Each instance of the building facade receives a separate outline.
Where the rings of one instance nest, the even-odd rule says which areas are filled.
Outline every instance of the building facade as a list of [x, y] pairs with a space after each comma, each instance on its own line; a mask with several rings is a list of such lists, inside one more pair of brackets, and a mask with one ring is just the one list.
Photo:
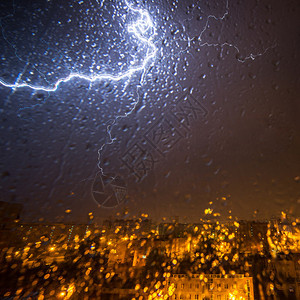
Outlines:
[[243, 277], [245, 276], [240, 274], [234, 275], [227, 275], [223, 276], [219, 274], [193, 274], [191, 277], [184, 274], [175, 274], [167, 280], [167, 292], [169, 296], [169, 299], [176, 300], [214, 300], [212, 299], [221, 300], [233, 300], [237, 299], [254, 300], [253, 287], [253, 281], [252, 277]]

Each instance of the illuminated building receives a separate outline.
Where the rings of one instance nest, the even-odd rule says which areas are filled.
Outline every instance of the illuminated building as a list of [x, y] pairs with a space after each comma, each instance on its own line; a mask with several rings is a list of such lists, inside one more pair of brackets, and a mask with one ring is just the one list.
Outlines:
[[250, 221], [239, 221], [239, 226], [237, 230], [237, 235], [240, 248], [240, 252], [249, 253], [255, 253], [260, 252], [262, 251], [265, 246], [266, 248], [267, 242], [266, 235], [268, 227], [268, 223], [266, 222]]
[[107, 220], [103, 221], [103, 228], [106, 232], [108, 234], [112, 234], [112, 235], [116, 234], [123, 235], [129, 235], [133, 233], [140, 235], [144, 235], [150, 232], [152, 228], [152, 225], [151, 220], [147, 219], [142, 220], [140, 219], [130, 219], [126, 220], [122, 219], [117, 219], [113, 220]]
[[136, 245], [134, 252], [134, 254], [132, 266], [135, 267], [141, 267], [145, 266], [147, 256], [148, 256], [151, 250], [151, 246], [148, 240], [144, 239], [144, 240], [138, 242], [140, 243]]
[[110, 250], [108, 260], [108, 264], [111, 265], [115, 263], [125, 263], [126, 259], [127, 249], [128, 242], [124, 241], [120, 241], [114, 245]]
[[272, 293], [274, 288], [276, 288], [276, 294], [275, 299], [280, 299], [284, 298], [293, 299], [300, 299], [300, 254], [299, 253], [295, 254], [291, 254], [288, 256], [278, 255], [276, 258], [272, 260], [272, 267], [275, 272], [276, 276], [275, 287], [271, 286], [269, 287]]
[[190, 240], [187, 238], [176, 238], [172, 240], [171, 254], [173, 254], [177, 256], [178, 257], [182, 257], [186, 252], [190, 252]]
[[245, 276], [240, 274], [234, 275], [227, 275], [223, 276], [219, 274], [193, 274], [190, 278], [188, 275], [180, 274], [175, 274], [167, 281], [167, 292], [172, 300], [210, 300], [214, 299], [219, 300], [238, 300], [236, 299], [254, 300], [253, 287], [253, 282], [252, 277], [243, 277]]

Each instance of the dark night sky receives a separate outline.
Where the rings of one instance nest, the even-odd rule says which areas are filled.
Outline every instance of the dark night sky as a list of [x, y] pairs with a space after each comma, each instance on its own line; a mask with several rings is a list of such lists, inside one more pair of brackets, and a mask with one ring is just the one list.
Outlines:
[[[154, 219], [177, 216], [183, 221], [198, 221], [211, 200], [213, 209], [226, 217], [229, 210], [240, 219], [257, 218], [269, 218], [284, 211], [298, 218], [300, 213], [300, 104], [299, 50], [300, 46], [299, 5], [297, 1], [229, 1], [226, 17], [226, 1], [181, 1], [175, 6], [166, 1], [140, 2], [131, 4], [136, 8], [147, 10], [155, 23], [156, 33], [153, 40], [158, 51], [155, 59], [149, 63], [144, 81], [140, 82], [142, 71], [117, 82], [99, 81], [91, 85], [88, 81], [77, 79], [61, 84], [55, 92], [35, 91], [29, 88], [13, 89], [0, 85], [1, 159], [1, 200], [24, 203], [23, 221], [43, 219], [47, 221], [86, 222], [88, 213], [93, 211], [96, 221], [129, 209], [128, 217], [147, 212]], [[137, 65], [143, 61], [148, 49], [127, 32], [127, 26], [137, 20], [138, 14], [129, 10], [124, 3], [116, 1], [89, 1], [60, 4], [56, 1], [34, 3], [16, 0], [14, 8], [9, 0], [0, 4], [2, 33], [0, 47], [1, 61], [0, 78], [7, 83], [14, 83], [17, 79], [48, 87], [71, 72], [86, 74], [101, 72], [116, 73], [129, 69], [131, 60]], [[126, 185], [127, 195], [114, 209], [99, 207], [93, 199], [93, 188], [99, 190], [99, 180], [119, 175], [118, 187]], [[100, 165], [107, 177], [100, 176], [98, 165], [98, 151], [103, 144], [107, 144], [100, 153]], [[110, 143], [106, 127], [113, 124], [111, 131], [114, 142]], [[112, 193], [111, 186], [107, 184], [105, 193]], [[71, 214], [64, 214], [65, 209], [71, 209]], [[113, 189], [112, 204], [117, 192]]]

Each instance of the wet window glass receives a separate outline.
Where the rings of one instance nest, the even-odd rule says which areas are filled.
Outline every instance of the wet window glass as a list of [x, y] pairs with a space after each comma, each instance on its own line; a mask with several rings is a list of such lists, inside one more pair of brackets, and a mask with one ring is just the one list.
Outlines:
[[44, 0], [40, 1], [16, 0], [0, 2], [0, 132], [1, 136], [0, 263], [0, 299], [111, 299], [115, 297], [130, 299], [299, 299], [300, 201], [300, 170], [299, 39], [299, 4], [295, 1], [214, 0], [200, 1], [81, 0], [71, 1]]

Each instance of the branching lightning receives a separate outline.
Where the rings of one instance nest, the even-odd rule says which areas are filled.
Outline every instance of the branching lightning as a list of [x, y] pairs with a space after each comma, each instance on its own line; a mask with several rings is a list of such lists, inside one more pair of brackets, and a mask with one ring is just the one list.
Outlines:
[[[138, 39], [138, 40], [147, 45], [147, 51], [146, 56], [143, 62], [140, 67], [131, 69], [118, 77], [117, 81], [130, 76], [137, 72], [142, 71], [140, 83], [143, 83], [146, 72], [149, 66], [151, 61], [154, 61], [157, 51], [157, 49], [154, 43], [154, 39], [156, 32], [154, 24], [148, 12], [145, 10], [135, 8], [126, 1], [125, 2], [130, 10], [138, 14], [139, 16], [138, 20], [128, 26], [128, 32], [134, 34]], [[122, 115], [116, 116], [111, 124], [106, 127], [109, 140], [108, 142], [104, 143], [98, 151], [98, 167], [100, 170], [101, 174], [103, 174], [103, 169], [101, 166], [101, 154], [105, 146], [112, 144], [116, 139], [112, 137], [112, 130], [115, 125], [119, 119], [128, 117], [134, 110], [139, 102], [139, 98], [138, 87], [137, 88], [137, 99], [134, 103], [130, 111]], [[130, 73], [129, 75], [126, 73]]]
[[128, 25], [128, 33], [132, 34], [136, 37], [139, 42], [147, 46], [147, 51], [145, 57], [140, 65], [131, 67], [127, 70], [123, 72], [116, 74], [106, 73], [102, 73], [94, 75], [88, 75], [81, 73], [71, 73], [66, 77], [61, 78], [57, 80], [54, 84], [46, 86], [32, 84], [30, 83], [21, 82], [21, 77], [23, 76], [18, 76], [17, 80], [13, 83], [9, 83], [4, 80], [0, 78], [0, 84], [6, 87], [14, 89], [27, 88], [38, 91], [51, 92], [55, 92], [59, 87], [62, 83], [66, 83], [74, 79], [79, 79], [87, 81], [91, 83], [99, 81], [111, 81], [116, 82], [121, 80], [130, 78], [133, 75], [139, 72], [142, 72], [141, 81], [143, 81], [145, 73], [150, 61], [154, 59], [156, 55], [157, 49], [154, 43], [155, 27], [153, 22], [148, 12], [145, 10], [135, 8], [126, 1], [125, 0], [126, 7], [127, 5], [129, 11], [139, 14], [136, 22]]
[[[154, 63], [158, 50], [155, 42], [156, 30], [155, 25], [148, 11], [144, 9], [134, 7], [126, 0], [124, 0], [128, 12], [137, 15], [136, 20], [127, 25], [127, 30], [128, 34], [133, 35], [139, 44], [145, 46], [145, 54], [139, 65], [129, 67], [128, 69], [115, 74], [111, 73], [106, 73], [88, 74], [75, 72], [71, 72], [68, 76], [60, 78], [52, 84], [48, 82], [45, 75], [40, 72], [47, 85], [39, 85], [22, 81], [23, 74], [30, 63], [25, 61], [18, 56], [16, 47], [5, 38], [3, 28], [0, 19], [0, 24], [4, 38], [15, 51], [15, 56], [25, 63], [24, 69], [17, 77], [14, 83], [10, 83], [0, 78], [0, 84], [5, 87], [10, 88], [14, 91], [21, 89], [30, 89], [36, 91], [42, 91], [50, 93], [57, 91], [62, 84], [78, 79], [86, 81], [91, 84], [96, 82], [105, 81], [118, 82], [122, 80], [128, 80], [134, 75], [138, 74], [140, 77], [140, 85], [143, 84], [148, 68]], [[197, 43], [201, 47], [233, 47], [239, 54], [241, 50], [235, 45], [227, 42], [221, 43], [210, 43], [203, 41], [203, 35], [208, 30], [210, 20], [224, 21], [229, 12], [228, 0], [226, 0], [226, 6], [224, 14], [220, 17], [213, 15], [209, 15], [202, 30], [197, 36], [192, 38], [188, 36], [186, 40], [187, 44], [186, 48], [178, 52], [178, 56], [187, 51], [191, 46], [191, 42]], [[116, 139], [112, 135], [112, 131], [119, 119], [128, 117], [135, 109], [139, 101], [139, 87], [137, 87], [137, 99], [133, 104], [129, 112], [116, 116], [106, 128], [108, 139], [101, 147], [98, 151], [98, 167], [102, 175], [103, 171], [101, 165], [101, 155], [105, 146], [113, 144]], [[255, 58], [264, 54], [270, 47], [260, 53], [254, 54], [250, 54], [244, 58], [237, 58], [240, 63], [250, 59], [254, 60]], [[62, 174], [63, 163], [57, 179], [58, 181]], [[165, 53], [165, 58], [174, 54]], [[100, 8], [103, 6], [103, 1], [101, 1]], [[40, 71], [34, 67], [38, 72]]]
[[[214, 19], [218, 21], [223, 21], [225, 18], [229, 13], [229, 5], [228, 0], [226, 0], [226, 8], [224, 14], [220, 17], [218, 17], [214, 15], [210, 15], [208, 16], [204, 27], [197, 39], [199, 42], [200, 47], [206, 46], [211, 47], [221, 47], [221, 48], [225, 46], [233, 48], [238, 52], [236, 53], [240, 53], [240, 49], [235, 45], [227, 42], [221, 43], [214, 43], [202, 42], [202, 36], [208, 28], [210, 19]], [[260, 56], [261, 56], [266, 53], [269, 49], [275, 47], [273, 46], [269, 47], [266, 48], [266, 49], [259, 53], [251, 53], [242, 59], [243, 58], [237, 58], [238, 61], [243, 63], [248, 60], [251, 59], [253, 60]]]
[[[191, 38], [191, 37], [187, 35], [187, 38], [181, 39], [179, 37], [179, 40], [183, 40], [187, 43], [187, 47], [186, 45], [185, 49], [179, 51], [179, 55], [186, 52], [190, 49], [191, 45], [191, 41], [192, 42], [198, 43], [199, 47], [221, 47], [219, 48], [227, 47], [234, 48], [238, 55], [239, 54], [241, 53], [240, 49], [234, 44], [227, 42], [219, 43], [215, 43], [203, 42], [203, 34], [208, 30], [210, 21], [211, 20], [213, 19], [217, 21], [224, 21], [225, 19], [229, 14], [229, 0], [226, 0], [225, 10], [222, 16], [210, 15], [207, 16], [205, 24], [199, 35], [196, 36]], [[251, 53], [246, 56], [243, 58], [238, 57], [237, 60], [241, 63], [243, 63], [250, 59], [253, 60], [265, 54], [269, 49], [273, 48], [277, 45], [274, 43], [273, 45], [266, 48], [263, 51], [255, 53]], [[184, 32], [185, 30], [185, 25], [181, 24], [183, 28]], [[186, 20], [191, 22], [192, 17]]]
[[[130, 67], [128, 70], [115, 74], [107, 73], [102, 73], [94, 75], [88, 75], [81, 73], [71, 73], [66, 77], [59, 78], [54, 84], [50, 84], [46, 86], [22, 82], [22, 77], [25, 71], [21, 72], [14, 83], [9, 83], [0, 78], [0, 84], [15, 91], [18, 89], [25, 88], [31, 89], [35, 91], [54, 92], [58, 89], [61, 84], [69, 82], [75, 79], [79, 79], [87, 81], [91, 84], [98, 81], [108, 81], [117, 82], [126, 79], [130, 79], [133, 75], [141, 73], [140, 84], [144, 83], [144, 78], [147, 72], [147, 69], [155, 59], [157, 51], [154, 41], [154, 39], [156, 32], [154, 24], [148, 12], [148, 11], [134, 7], [126, 0], [124, 0], [129, 12], [137, 14], [137, 18], [135, 22], [129, 23], [127, 29], [128, 33], [133, 35], [137, 39], [138, 43], [146, 46], [146, 53], [141, 63], [137, 66]], [[98, 151], [98, 167], [100, 171], [103, 175], [103, 170], [101, 166], [101, 154], [105, 146], [111, 144], [116, 140], [112, 136], [111, 132], [118, 119], [126, 117], [132, 113], [139, 101], [138, 87], [137, 90], [138, 97], [130, 111], [122, 115], [115, 117], [111, 124], [107, 126], [108, 142], [104, 143]], [[5, 39], [15, 51], [15, 55], [22, 61], [24, 61], [17, 55], [17, 49], [5, 38]], [[62, 171], [63, 163], [61, 166], [60, 173], [55, 182], [56, 183], [62, 175]], [[24, 70], [28, 67], [29, 63], [27, 61]], [[5, 36], [2, 27], [2, 35]], [[50, 195], [54, 192], [52, 188]], [[48, 82], [44, 76], [43, 77], [48, 84]]]

